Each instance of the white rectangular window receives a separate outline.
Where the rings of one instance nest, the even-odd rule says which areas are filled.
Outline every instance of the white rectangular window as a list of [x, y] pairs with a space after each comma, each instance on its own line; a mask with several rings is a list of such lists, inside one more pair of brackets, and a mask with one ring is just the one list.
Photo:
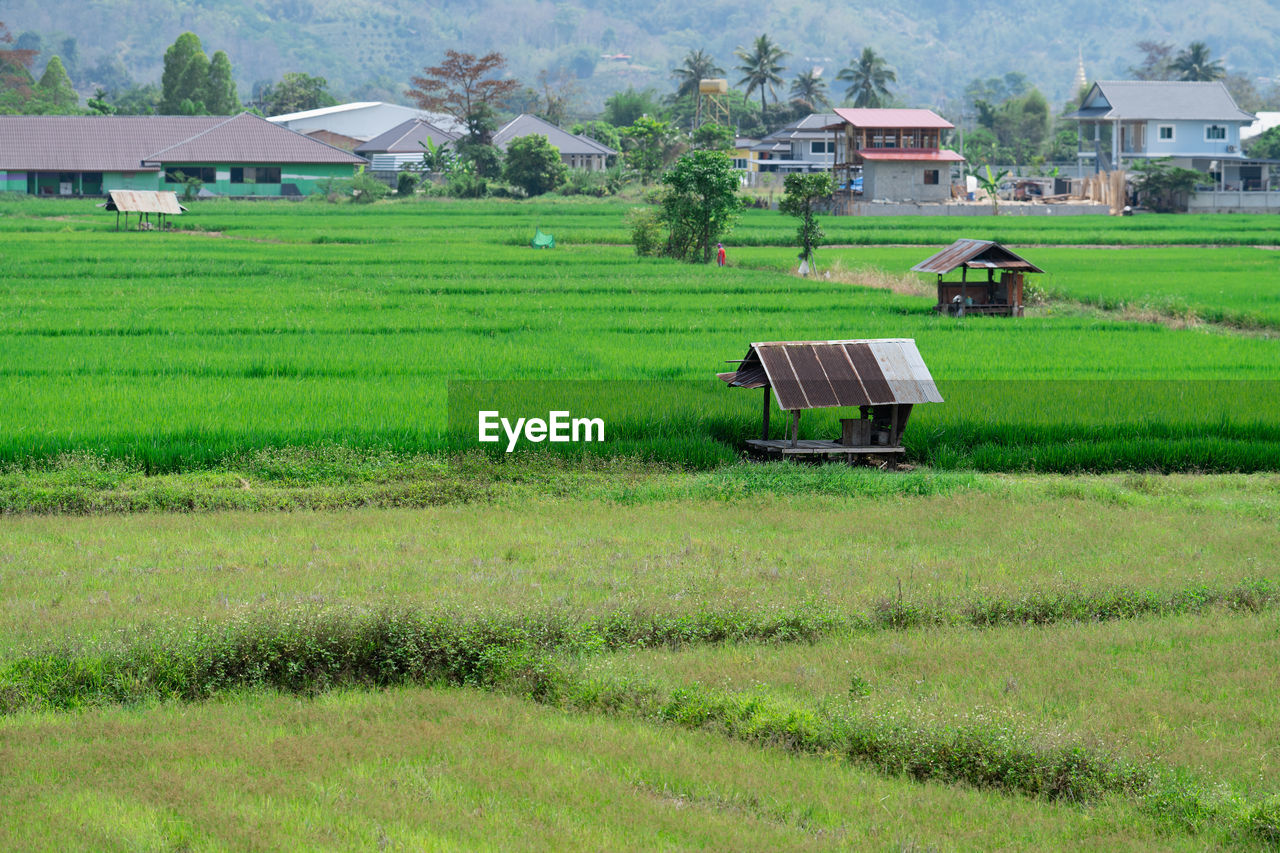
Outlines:
[[1205, 137], [1206, 141], [1225, 140], [1227, 137], [1227, 130], [1225, 126], [1217, 125], [1207, 125], [1205, 128]]
[[811, 141], [811, 153], [816, 155], [823, 154], [834, 153], [834, 144], [830, 141]]
[[1171, 142], [1175, 141], [1175, 126], [1171, 125], [1158, 125], [1158, 139], [1163, 142]]

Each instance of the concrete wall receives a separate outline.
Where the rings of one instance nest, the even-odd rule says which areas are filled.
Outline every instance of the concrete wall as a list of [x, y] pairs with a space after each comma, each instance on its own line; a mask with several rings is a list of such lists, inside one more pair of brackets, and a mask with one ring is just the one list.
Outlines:
[[[950, 163], [943, 163], [927, 161], [866, 161], [863, 166], [863, 199], [883, 199], [892, 201], [942, 202], [950, 199]], [[931, 185], [924, 183], [926, 169], [938, 172], [938, 183]]]
[[1188, 212], [1197, 213], [1230, 212], [1249, 213], [1280, 213], [1280, 192], [1250, 191], [1205, 191], [1193, 193], [1189, 199]]
[[[871, 216], [890, 216], [913, 215], [936, 216], [992, 216], [990, 204], [924, 203], [883, 203], [860, 201], [838, 201], [831, 206], [831, 212], [836, 215]], [[999, 216], [1050, 216], [1105, 215], [1110, 213], [1107, 205], [1087, 203], [1073, 204], [1010, 204], [1002, 203], [999, 207]]]

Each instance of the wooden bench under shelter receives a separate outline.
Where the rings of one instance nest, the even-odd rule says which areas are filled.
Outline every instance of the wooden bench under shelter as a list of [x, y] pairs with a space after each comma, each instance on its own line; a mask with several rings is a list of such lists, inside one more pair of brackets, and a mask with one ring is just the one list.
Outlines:
[[[913, 339], [872, 339], [858, 340], [753, 343], [735, 371], [717, 375], [731, 387], [764, 388], [761, 438], [746, 441], [748, 451], [766, 457], [842, 458], [851, 464], [863, 461], [886, 461], [893, 465], [904, 452], [901, 439], [914, 404], [943, 401]], [[841, 418], [841, 435], [835, 440], [799, 439], [800, 412], [809, 408], [857, 408], [858, 417]], [[792, 415], [781, 439], [770, 437], [770, 389], [779, 408]]]
[[[1043, 273], [1041, 269], [1000, 244], [992, 241], [960, 239], [947, 248], [911, 268], [914, 272], [937, 273], [937, 312], [959, 316], [973, 313], [1015, 316], [1023, 316], [1024, 273]], [[986, 280], [970, 280], [967, 273], [971, 270], [986, 270]], [[958, 268], [962, 271], [960, 281], [944, 281], [944, 276]]]

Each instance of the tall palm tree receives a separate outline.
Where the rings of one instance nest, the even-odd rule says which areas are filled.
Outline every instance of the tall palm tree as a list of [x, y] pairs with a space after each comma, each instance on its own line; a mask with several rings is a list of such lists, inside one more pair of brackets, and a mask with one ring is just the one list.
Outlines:
[[1189, 44], [1188, 48], [1180, 52], [1174, 59], [1171, 66], [1180, 81], [1212, 81], [1224, 78], [1226, 74], [1222, 61], [1210, 59], [1210, 50], [1204, 42], [1196, 41]]
[[811, 69], [797, 75], [792, 84], [790, 91], [793, 100], [802, 103], [814, 112], [821, 106], [828, 106], [829, 102], [826, 82], [821, 77], [821, 72], [817, 69]]
[[672, 75], [679, 81], [675, 97], [679, 98], [688, 95], [697, 95], [701, 79], [711, 78], [724, 74], [724, 69], [716, 64], [715, 60], [700, 49], [688, 52], [681, 65], [674, 68]]
[[746, 85], [746, 96], [750, 97], [757, 88], [761, 93], [762, 113], [767, 109], [766, 92], [772, 93], [777, 103], [776, 85], [783, 83], [781, 72], [785, 69], [781, 60], [790, 54], [783, 50], [771, 41], [767, 34], [762, 34], [754, 42], [750, 50], [740, 47], [734, 52], [743, 63], [734, 69], [744, 74], [737, 85]]
[[836, 79], [849, 84], [845, 95], [853, 101], [856, 108], [874, 108], [882, 106], [890, 96], [889, 83], [896, 83], [896, 72], [870, 47], [866, 47], [855, 61], [839, 72]]

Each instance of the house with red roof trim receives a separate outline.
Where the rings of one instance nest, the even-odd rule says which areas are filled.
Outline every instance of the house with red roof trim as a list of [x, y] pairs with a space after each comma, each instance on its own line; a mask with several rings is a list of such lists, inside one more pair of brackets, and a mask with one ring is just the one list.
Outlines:
[[911, 109], [836, 108], [836, 120], [824, 129], [832, 133], [835, 152], [833, 170], [838, 196], [863, 200], [941, 202], [950, 201], [952, 169], [965, 161], [961, 155], [941, 146], [943, 133], [954, 126], [929, 109]]

